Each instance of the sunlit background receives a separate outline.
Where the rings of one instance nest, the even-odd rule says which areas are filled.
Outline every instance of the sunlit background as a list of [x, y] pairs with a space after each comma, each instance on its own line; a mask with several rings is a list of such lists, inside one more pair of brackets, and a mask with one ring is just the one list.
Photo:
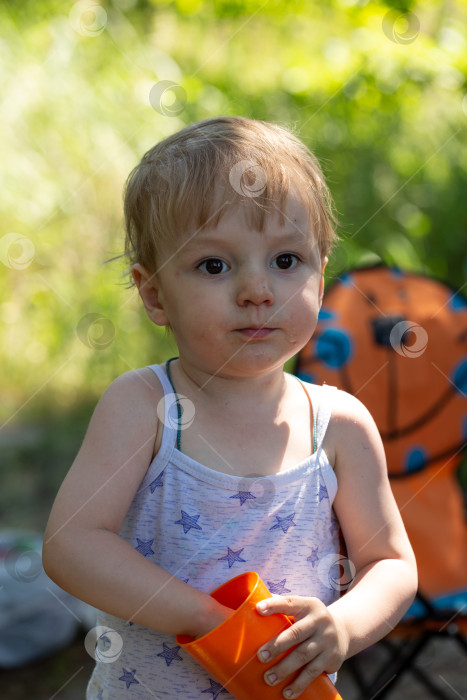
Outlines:
[[[395, 8], [394, 3], [339, 0], [324, 3], [313, 0], [211, 0], [79, 2], [25, 0], [0, 5], [2, 98], [0, 279], [2, 396], [0, 414], [4, 447], [38, 448], [45, 422], [63, 421], [45, 450], [52, 462], [61, 438], [66, 452], [70, 429], [83, 434], [76, 415], [80, 406], [85, 420], [93, 403], [115, 376], [131, 368], [162, 360], [174, 349], [164, 332], [148, 323], [134, 289], [129, 289], [124, 260], [111, 260], [123, 252], [122, 191], [127, 175], [149, 146], [192, 121], [219, 114], [236, 114], [279, 122], [293, 129], [319, 156], [335, 200], [342, 242], [328, 268], [328, 281], [351, 265], [381, 260], [412, 270], [427, 272], [462, 289], [467, 271], [467, 146], [466, 45], [467, 6], [465, 2], [408, 2]], [[22, 483], [15, 498], [5, 496], [4, 515], [8, 523], [42, 526], [45, 515], [40, 502], [30, 503], [33, 494]], [[50, 504], [47, 471], [40, 474], [47, 509]]]
[[0, 3], [0, 78], [2, 91], [0, 277], [2, 399], [0, 403], [0, 525], [42, 530], [55, 493], [79, 445], [96, 399], [117, 375], [129, 369], [162, 361], [176, 351], [169, 337], [147, 321], [136, 293], [130, 287], [123, 259], [122, 192], [128, 174], [149, 147], [190, 122], [215, 115], [240, 115], [279, 122], [290, 128], [315, 151], [323, 167], [335, 201], [342, 241], [327, 269], [327, 282], [351, 266], [381, 261], [440, 278], [464, 294], [467, 274], [467, 3], [463, 0], [398, 1], [338, 0], [115, 0], [103, 1], [24, 0]]
[[84, 0], [77, 2], [28, 1], [1, 5], [2, 163], [0, 252], [2, 329], [1, 362], [3, 373], [2, 419], [10, 426], [47, 406], [52, 411], [65, 412], [82, 397], [96, 397], [114, 376], [130, 368], [162, 359], [166, 351], [166, 337], [147, 323], [134, 290], [127, 290], [123, 264], [106, 262], [122, 251], [122, 189], [129, 171], [154, 142], [195, 120], [219, 114], [240, 114], [290, 125], [321, 159], [336, 203], [343, 242], [329, 270], [331, 276], [352, 264], [380, 259], [409, 269], [428, 272], [461, 287], [466, 273], [467, 184], [466, 5], [460, 2], [405, 2], [404, 11], [391, 8], [391, 3], [346, 0], [329, 2], [266, 0], [148, 2], [121, 0], [100, 3]]

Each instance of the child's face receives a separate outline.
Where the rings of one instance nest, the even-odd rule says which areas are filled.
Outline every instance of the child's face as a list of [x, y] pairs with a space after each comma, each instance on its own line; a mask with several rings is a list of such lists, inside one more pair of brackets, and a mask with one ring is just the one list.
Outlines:
[[263, 232], [250, 229], [245, 211], [240, 205], [233, 207], [224, 214], [216, 228], [207, 228], [189, 236], [168, 255], [157, 274], [152, 276], [137, 264], [134, 269], [134, 276], [150, 318], [159, 325], [170, 324], [183, 360], [201, 371], [222, 376], [246, 377], [265, 373], [279, 367], [303, 347], [314, 331], [323, 293], [323, 265], [307, 211], [299, 198], [290, 194], [286, 204], [284, 226], [280, 225], [279, 214], [268, 214]]

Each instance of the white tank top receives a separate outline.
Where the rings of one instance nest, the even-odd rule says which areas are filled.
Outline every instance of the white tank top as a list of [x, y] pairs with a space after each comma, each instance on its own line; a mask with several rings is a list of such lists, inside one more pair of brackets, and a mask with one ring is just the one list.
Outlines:
[[[244, 572], [256, 571], [273, 594], [319, 597], [327, 606], [339, 596], [339, 527], [332, 508], [337, 488], [337, 480], [322, 445], [331, 414], [334, 387], [304, 384], [312, 402], [315, 428], [315, 452], [301, 463], [285, 471], [264, 477], [255, 476], [253, 463], [250, 477], [238, 477], [208, 468], [177, 449], [177, 405], [174, 401], [174, 392], [163, 365], [150, 366], [158, 377], [164, 390], [166, 411], [161, 447], [151, 463], [126, 516], [120, 535], [145, 556], [175, 576], [202, 591], [209, 593], [229, 579]], [[186, 653], [177, 644], [174, 637], [99, 611], [97, 624], [113, 629], [99, 639], [103, 660], [97, 662], [87, 690], [87, 700], [218, 700], [232, 700], [232, 696]], [[121, 654], [114, 661], [112, 652], [106, 656], [105, 647], [120, 646], [123, 641]]]

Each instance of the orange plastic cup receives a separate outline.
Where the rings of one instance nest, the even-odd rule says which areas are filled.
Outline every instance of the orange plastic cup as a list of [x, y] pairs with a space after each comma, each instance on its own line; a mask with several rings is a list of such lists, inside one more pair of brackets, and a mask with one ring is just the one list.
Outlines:
[[[293, 679], [292, 677], [275, 686], [268, 686], [263, 677], [267, 669], [278, 663], [290, 650], [266, 663], [259, 662], [256, 651], [265, 643], [292, 624], [291, 620], [285, 615], [276, 613], [262, 617], [256, 610], [256, 603], [272, 596], [257, 573], [249, 572], [229, 580], [211, 593], [212, 597], [222, 604], [234, 609], [233, 615], [207, 634], [197, 639], [186, 635], [177, 635], [177, 643], [184, 649], [238, 700], [284, 700], [283, 691]], [[299, 698], [305, 700], [343, 700], [326, 674], [323, 673], [309, 685]]]

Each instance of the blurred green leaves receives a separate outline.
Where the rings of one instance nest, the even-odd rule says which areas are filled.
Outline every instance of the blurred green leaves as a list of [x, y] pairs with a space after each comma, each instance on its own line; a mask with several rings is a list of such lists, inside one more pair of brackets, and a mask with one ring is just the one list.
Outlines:
[[[1, 362], [4, 373], [3, 421], [48, 401], [65, 408], [84, 395], [97, 396], [118, 372], [166, 358], [175, 348], [164, 332], [147, 322], [135, 292], [126, 288], [123, 262], [105, 262], [122, 252], [122, 190], [128, 173], [153, 143], [192, 121], [219, 114], [238, 114], [285, 123], [315, 150], [322, 163], [338, 209], [342, 242], [328, 268], [330, 277], [355, 264], [378, 259], [440, 277], [461, 289], [467, 272], [466, 228], [467, 154], [466, 141], [467, 7], [465, 1], [393, 3], [341, 0], [324, 3], [313, 0], [150, 0], [130, 0], [62, 2], [28, 0], [0, 6], [0, 74], [3, 93], [1, 159], [0, 305], [2, 329]], [[150, 91], [164, 80], [180, 86], [176, 108], [170, 114], [151, 106]]]

